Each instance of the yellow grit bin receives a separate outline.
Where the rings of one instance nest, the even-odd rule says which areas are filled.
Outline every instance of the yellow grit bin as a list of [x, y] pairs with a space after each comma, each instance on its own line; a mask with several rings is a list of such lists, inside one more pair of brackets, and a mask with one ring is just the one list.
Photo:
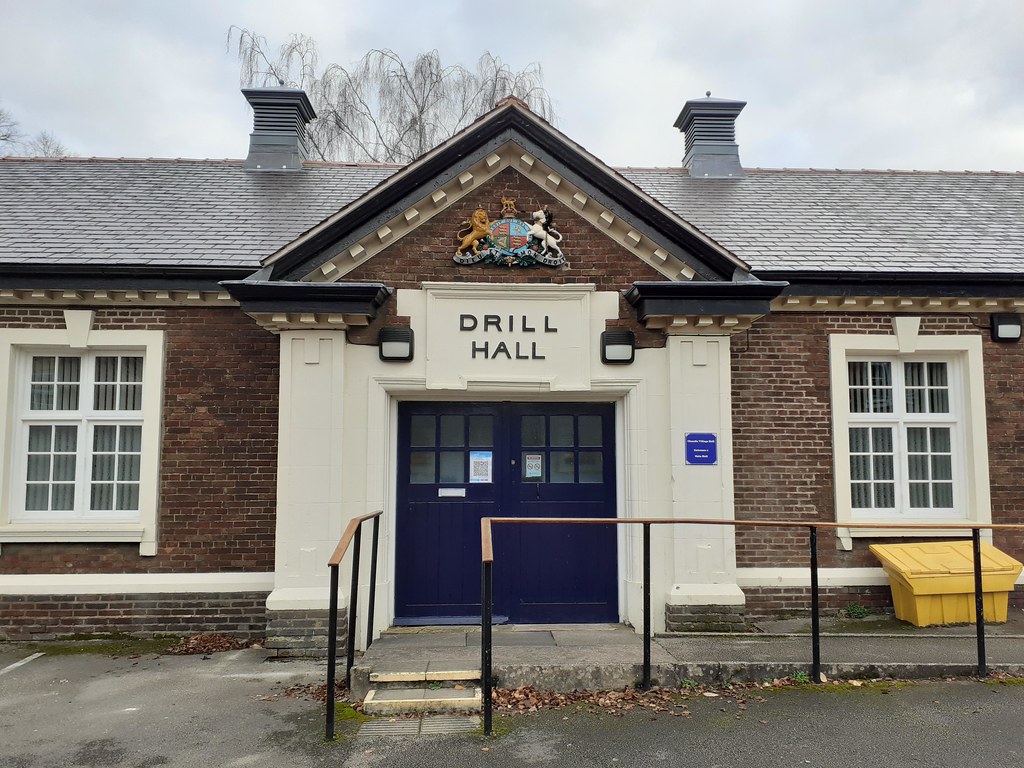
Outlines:
[[[870, 549], [880, 561], [890, 580], [896, 617], [918, 626], [975, 622], [974, 577], [972, 541], [943, 541], [901, 544], [871, 545]], [[984, 616], [987, 622], [1006, 622], [1008, 596], [1022, 570], [1022, 563], [983, 541], [981, 547]]]

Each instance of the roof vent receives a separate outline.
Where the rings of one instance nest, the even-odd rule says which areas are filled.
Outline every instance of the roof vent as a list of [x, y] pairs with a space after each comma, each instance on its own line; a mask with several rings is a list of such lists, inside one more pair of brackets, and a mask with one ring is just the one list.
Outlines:
[[245, 164], [246, 169], [265, 171], [280, 171], [301, 170], [304, 162], [308, 157], [308, 140], [306, 126], [316, 115], [306, 94], [302, 89], [279, 88], [256, 88], [241, 90], [254, 111], [254, 129], [250, 137], [249, 151]]
[[687, 101], [674, 124], [685, 136], [685, 153], [683, 167], [688, 169], [691, 177], [710, 178], [727, 178], [741, 176], [743, 172], [739, 157], [738, 146], [735, 140], [735, 120], [747, 102], [712, 98], [709, 91], [706, 98]]

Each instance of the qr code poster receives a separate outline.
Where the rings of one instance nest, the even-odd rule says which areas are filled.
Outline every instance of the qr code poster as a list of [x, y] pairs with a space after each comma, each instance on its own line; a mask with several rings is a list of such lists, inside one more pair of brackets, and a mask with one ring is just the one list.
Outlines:
[[470, 483], [493, 483], [492, 476], [493, 460], [491, 451], [470, 451]]

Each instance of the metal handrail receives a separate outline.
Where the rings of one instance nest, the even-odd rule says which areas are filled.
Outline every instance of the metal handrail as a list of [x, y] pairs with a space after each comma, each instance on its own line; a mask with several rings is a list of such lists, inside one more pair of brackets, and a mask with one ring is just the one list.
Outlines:
[[[484, 734], [491, 735], [493, 715], [492, 632], [493, 602], [493, 567], [494, 561], [492, 524], [568, 524], [643, 525], [643, 616], [644, 652], [641, 688], [648, 689], [651, 684], [650, 569], [650, 526], [655, 525], [729, 525], [735, 527], [808, 528], [810, 554], [812, 647], [811, 681], [816, 684], [820, 681], [820, 618], [817, 541], [817, 529], [878, 529], [878, 523], [838, 523], [793, 521], [758, 521], [658, 518], [533, 518], [487, 517], [481, 519], [481, 590], [482, 594], [481, 617], [481, 664]], [[1024, 530], [1024, 524], [927, 523], [885, 524], [886, 530], [907, 530], [924, 532], [930, 530], [970, 530], [972, 535], [977, 646], [978, 658], [977, 672], [979, 676], [987, 675], [980, 538], [980, 530]]]
[[358, 599], [362, 523], [373, 519], [370, 576], [370, 590], [367, 611], [367, 648], [372, 643], [375, 602], [379, 533], [379, 524], [383, 511], [376, 511], [353, 519], [348, 524], [328, 563], [330, 571], [330, 598], [328, 640], [326, 722], [326, 738], [329, 742], [335, 738], [335, 700], [339, 567], [351, 543], [353, 552], [348, 620], [348, 633], [346, 653], [346, 687], [351, 687], [351, 671], [354, 661], [356, 618]]

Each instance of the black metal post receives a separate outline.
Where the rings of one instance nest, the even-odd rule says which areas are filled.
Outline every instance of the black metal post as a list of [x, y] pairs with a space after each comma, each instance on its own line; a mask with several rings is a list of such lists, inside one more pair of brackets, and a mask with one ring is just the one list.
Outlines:
[[330, 589], [327, 672], [326, 729], [325, 739], [331, 742], [334, 738], [335, 714], [336, 649], [337, 637], [339, 569], [338, 565], [331, 565], [330, 570]]
[[988, 675], [986, 658], [985, 635], [984, 602], [982, 565], [980, 539], [980, 529], [973, 527], [972, 532], [976, 618], [977, 650], [978, 657], [977, 672], [980, 677]]
[[812, 684], [820, 684], [821, 678], [820, 641], [820, 615], [818, 569], [817, 534], [817, 528], [810, 525], [809, 530], [810, 562], [811, 594], [812, 608], [811, 618], [812, 632]]
[[651, 606], [650, 601], [651, 561], [651, 552], [650, 523], [643, 523], [643, 625], [644, 639], [643, 676], [641, 686], [643, 690], [649, 690], [651, 686]]
[[353, 552], [348, 619], [348, 631], [345, 685], [351, 690], [351, 670], [354, 663], [358, 593], [360, 559], [361, 525], [355, 531], [353, 543]]
[[373, 518], [373, 524], [371, 548], [371, 560], [369, 582], [369, 592], [367, 612], [367, 631], [366, 648], [368, 649], [372, 643], [373, 639], [373, 632], [375, 605], [378, 550], [380, 516]]
[[481, 673], [483, 689], [482, 695], [483, 717], [483, 733], [487, 736], [492, 735], [492, 623], [493, 601], [493, 562], [482, 562], [482, 600], [481, 623]]

